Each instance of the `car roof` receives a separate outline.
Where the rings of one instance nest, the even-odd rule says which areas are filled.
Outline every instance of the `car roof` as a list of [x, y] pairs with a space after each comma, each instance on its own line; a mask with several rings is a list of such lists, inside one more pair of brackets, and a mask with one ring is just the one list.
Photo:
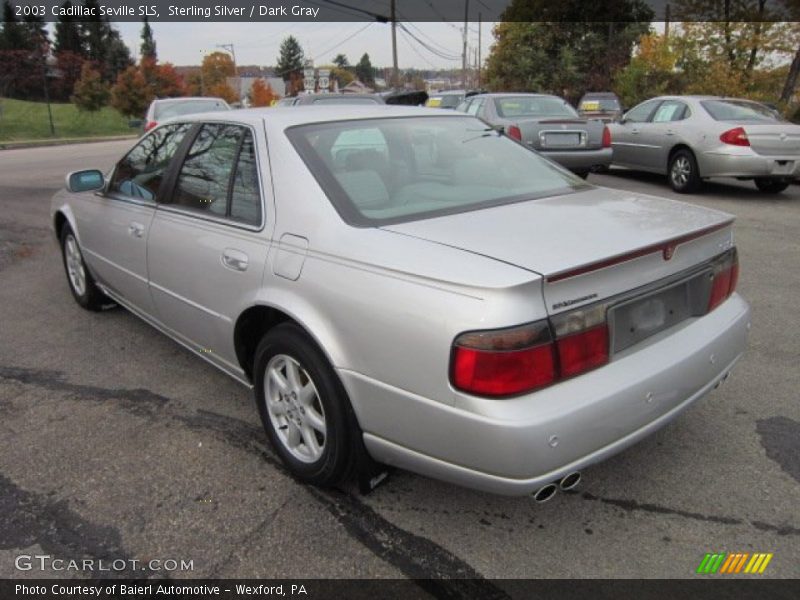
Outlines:
[[466, 90], [445, 90], [439, 92], [431, 93], [431, 96], [454, 95], [464, 95], [466, 92]]
[[153, 100], [154, 103], [162, 104], [177, 103], [189, 101], [207, 100], [208, 101], [225, 102], [225, 100], [221, 98], [217, 97], [194, 97], [188, 96], [186, 97], [169, 98], [157, 99]]
[[310, 104], [298, 110], [290, 106], [278, 106], [266, 108], [253, 108], [231, 111], [198, 113], [175, 118], [170, 120], [187, 122], [202, 121], [225, 121], [243, 123], [256, 126], [267, 122], [271, 125], [283, 128], [312, 123], [366, 119], [424, 116], [444, 118], [467, 117], [464, 113], [444, 111], [437, 109], [397, 105], [378, 104], [374, 105], [348, 105], [344, 104], [332, 106]]
[[477, 94], [470, 99], [479, 97], [502, 98], [531, 97], [539, 97], [560, 98], [560, 97], [552, 94], [532, 93], [528, 93], [524, 92], [516, 93], [507, 92], [503, 93], [489, 93]]

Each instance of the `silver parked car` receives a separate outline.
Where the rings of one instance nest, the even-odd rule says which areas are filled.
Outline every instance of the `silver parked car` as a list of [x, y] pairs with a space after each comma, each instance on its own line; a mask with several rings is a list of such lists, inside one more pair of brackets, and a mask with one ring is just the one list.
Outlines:
[[591, 170], [603, 170], [611, 164], [612, 154], [610, 131], [602, 121], [582, 118], [565, 100], [556, 96], [540, 94], [481, 94], [469, 98], [457, 109], [478, 117], [491, 125], [502, 127], [508, 136], [539, 152], [585, 178]]
[[580, 470], [620, 451], [663, 426], [725, 379], [744, 351], [751, 311], [736, 291], [738, 263], [730, 215], [710, 209], [593, 186], [471, 117], [454, 111], [392, 106], [313, 107], [256, 109], [192, 116], [159, 126], [129, 150], [106, 176], [94, 169], [72, 173], [52, 201], [52, 219], [73, 297], [81, 306], [95, 311], [112, 299], [253, 390], [267, 436], [290, 471], [303, 481], [330, 486], [370, 460], [490, 492], [547, 499], [558, 489], [577, 485]]
[[664, 96], [643, 102], [626, 113], [620, 122], [611, 125], [614, 152], [612, 164], [667, 175], [670, 185], [676, 192], [689, 193], [698, 190], [703, 180], [718, 177], [732, 177], [753, 181], [759, 190], [768, 193], [779, 193], [787, 188], [792, 179], [800, 175], [800, 127], [782, 119], [775, 111], [762, 104], [746, 100], [705, 96]]
[[209, 97], [180, 97], [176, 98], [155, 99], [151, 102], [146, 113], [143, 128], [145, 133], [156, 127], [159, 123], [172, 118], [197, 113], [202, 113], [216, 111], [228, 111], [232, 109], [223, 98]]

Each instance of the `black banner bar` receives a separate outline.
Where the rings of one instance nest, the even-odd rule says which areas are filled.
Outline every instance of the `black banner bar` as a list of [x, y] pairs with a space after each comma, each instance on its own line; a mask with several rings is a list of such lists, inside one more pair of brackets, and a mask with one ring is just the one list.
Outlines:
[[800, 595], [800, 580], [744, 579], [733, 576], [699, 576], [695, 579], [679, 580], [485, 580], [481, 579], [411, 580], [322, 580], [318, 579], [296, 580], [168, 580], [130, 580], [120, 579], [98, 580], [65, 579], [55, 580], [0, 580], [0, 597], [4, 600], [93, 600], [125, 599], [130, 600], [191, 598], [195, 599], [258, 600], [277, 598], [357, 600], [390, 599], [413, 600], [427, 598], [466, 599], [575, 600], [620, 600], [630, 598], [641, 600], [660, 600], [664, 598], [701, 598], [705, 600], [796, 600]]
[[[12, 11], [18, 20], [34, 17], [51, 22], [67, 17], [80, 21], [103, 19], [115, 22], [140, 21], [145, 17], [154, 22], [340, 22], [369, 21], [388, 22], [390, 18], [390, 0], [191, 0], [187, 2], [179, 0], [10, 0]], [[756, 21], [800, 21], [800, 2], [796, 0], [739, 0], [732, 2], [717, 0], [602, 0], [470, 0], [467, 20], [488, 22], [499, 21], [594, 21], [611, 22], [665, 20], [668, 16], [671, 21], [728, 21], [733, 22]], [[399, 21], [436, 22], [446, 21], [463, 22], [465, 14], [465, 0], [397, 0], [397, 17]]]

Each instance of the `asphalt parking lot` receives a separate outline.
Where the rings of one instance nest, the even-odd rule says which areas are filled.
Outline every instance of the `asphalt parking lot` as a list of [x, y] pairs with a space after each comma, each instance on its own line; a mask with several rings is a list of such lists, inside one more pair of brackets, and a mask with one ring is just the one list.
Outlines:
[[[352, 491], [321, 491], [300, 485], [283, 471], [267, 444], [250, 392], [119, 307], [96, 315], [82, 310], [72, 301], [48, 220], [49, 199], [70, 169], [109, 166], [129, 142], [0, 151], [0, 577], [34, 577], [42, 573], [14, 569], [19, 554], [47, 554], [58, 558], [192, 560], [194, 570], [170, 576], [211, 577], [355, 577], [476, 578], [470, 585], [492, 590], [503, 583], [479, 578], [560, 577], [691, 578], [706, 552], [769, 552], [775, 555], [763, 577], [800, 577], [800, 318], [800, 185], [773, 197], [761, 195], [751, 183], [733, 181], [708, 185], [703, 194], [679, 199], [737, 214], [736, 233], [741, 265], [739, 292], [753, 304], [753, 325], [749, 351], [724, 385], [661, 431], [626, 452], [588, 470], [579, 489], [539, 506], [526, 498], [504, 498], [465, 490], [400, 471], [366, 497]], [[676, 198], [662, 178], [618, 171], [589, 177], [594, 184]]]

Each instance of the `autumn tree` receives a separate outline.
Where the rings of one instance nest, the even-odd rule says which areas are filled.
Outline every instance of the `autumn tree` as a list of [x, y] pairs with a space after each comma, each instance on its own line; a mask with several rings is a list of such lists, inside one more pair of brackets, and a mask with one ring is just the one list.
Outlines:
[[206, 95], [208, 96], [221, 98], [230, 104], [232, 104], [240, 101], [239, 94], [227, 82], [223, 81], [206, 87]]
[[302, 71], [304, 64], [304, 52], [297, 39], [290, 35], [283, 40], [280, 46], [276, 67], [278, 76], [282, 77], [285, 81], [289, 81], [293, 73]]
[[131, 117], [142, 117], [153, 98], [149, 95], [147, 84], [141, 70], [136, 66], [130, 66], [118, 76], [117, 80], [111, 91], [111, 105], [124, 115]]
[[71, 99], [78, 109], [82, 111], [94, 112], [99, 110], [108, 103], [110, 94], [108, 87], [103, 81], [99, 72], [94, 68], [90, 62], [84, 62], [82, 67], [80, 79], [76, 82], [73, 94]]
[[624, 106], [632, 107], [642, 101], [651, 97], [669, 93], [678, 93], [677, 85], [678, 75], [676, 71], [677, 54], [670, 43], [670, 38], [651, 32], [641, 37], [633, 57], [628, 65], [617, 73], [614, 79], [613, 89], [621, 99]]
[[148, 95], [153, 98], [165, 98], [182, 96], [186, 94], [186, 89], [182, 77], [178, 74], [173, 65], [169, 63], [159, 64], [153, 57], [142, 57], [139, 67], [145, 81], [147, 88]]
[[207, 92], [213, 87], [226, 83], [228, 77], [236, 77], [236, 71], [234, 63], [230, 55], [224, 52], [214, 52], [206, 55], [203, 60], [201, 67], [203, 83]]
[[331, 75], [337, 82], [340, 89], [355, 80], [355, 76], [351, 69], [337, 66], [331, 67]]
[[261, 78], [259, 78], [254, 81], [248, 94], [248, 99], [252, 107], [263, 107], [270, 106], [280, 98], [272, 89], [269, 83]]

